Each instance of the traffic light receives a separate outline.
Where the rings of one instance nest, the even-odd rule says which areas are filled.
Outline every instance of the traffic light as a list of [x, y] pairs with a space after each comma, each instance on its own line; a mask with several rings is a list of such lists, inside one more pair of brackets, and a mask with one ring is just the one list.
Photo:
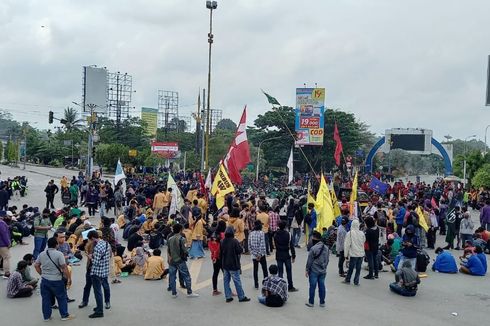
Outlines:
[[50, 125], [51, 124], [53, 123], [54, 115], [53, 111], [49, 111], [49, 117], [48, 121]]

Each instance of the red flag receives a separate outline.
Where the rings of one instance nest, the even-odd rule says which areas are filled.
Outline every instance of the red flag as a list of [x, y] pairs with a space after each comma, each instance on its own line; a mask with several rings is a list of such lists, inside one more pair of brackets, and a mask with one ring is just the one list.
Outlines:
[[228, 171], [229, 176], [231, 181], [237, 184], [242, 184], [242, 179], [239, 171], [246, 167], [250, 160], [250, 153], [246, 130], [246, 106], [245, 106], [238, 126], [235, 135], [235, 137], [231, 144], [228, 152], [224, 160], [224, 164]]
[[434, 197], [432, 197], [431, 201], [431, 205], [433, 209], [438, 209], [438, 206]]
[[204, 195], [206, 195], [207, 192], [206, 191], [205, 183], [202, 176], [202, 173], [199, 172], [198, 179], [199, 179], [200, 187], [200, 192]]
[[343, 151], [343, 149], [339, 133], [336, 122], [334, 128], [334, 133], [333, 138], [336, 143], [336, 145], [334, 157], [337, 166], [340, 166], [340, 162], [341, 154]]

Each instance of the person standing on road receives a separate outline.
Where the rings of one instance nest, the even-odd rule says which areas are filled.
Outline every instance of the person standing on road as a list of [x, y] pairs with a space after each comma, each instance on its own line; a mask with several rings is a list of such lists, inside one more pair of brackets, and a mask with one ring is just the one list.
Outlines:
[[54, 182], [54, 180], [50, 180], [44, 191], [46, 194], [46, 207], [47, 209], [52, 208], [50, 209], [55, 209], [53, 202], [54, 200], [55, 195], [59, 192], [59, 188], [58, 187]]
[[167, 252], [169, 268], [169, 289], [171, 290], [173, 298], [177, 298], [176, 283], [177, 271], [184, 281], [187, 291], [187, 297], [197, 297], [200, 295], [192, 292], [190, 274], [186, 263], [188, 255], [188, 252], [185, 245], [186, 240], [182, 235], [182, 224], [173, 224], [173, 235], [168, 240], [167, 246], [168, 246]]
[[344, 264], [345, 260], [344, 251], [344, 243], [347, 232], [346, 227], [348, 223], [349, 220], [347, 216], [342, 216], [340, 225], [339, 226], [337, 232], [336, 244], [336, 248], [338, 255], [339, 259], [338, 264], [339, 276], [343, 278], [345, 278], [346, 275], [344, 271]]
[[8, 202], [10, 198], [10, 196], [5, 185], [3, 185], [0, 189], [0, 210], [6, 211], [7, 209], [8, 211]]
[[9, 225], [8, 227], [7, 223], [3, 220], [8, 217], [5, 211], [0, 211], [0, 257], [3, 262], [3, 267], [4, 273], [3, 277], [6, 278], [10, 277], [10, 257], [11, 259], [10, 253], [11, 239]]
[[52, 227], [50, 219], [50, 213], [51, 213], [49, 208], [45, 208], [42, 213], [43, 214], [34, 218], [34, 243], [33, 258], [36, 259], [40, 253], [45, 250], [48, 236], [48, 232]]
[[253, 270], [254, 286], [257, 290], [259, 285], [258, 278], [258, 265], [260, 264], [262, 268], [264, 278], [268, 276], [266, 257], [266, 240], [264, 234], [262, 230], [262, 224], [260, 220], [255, 220], [254, 230], [249, 234], [248, 245], [249, 250], [253, 263]]
[[286, 270], [288, 285], [288, 292], [294, 292], [299, 291], [293, 286], [292, 273], [292, 263], [294, 263], [296, 256], [295, 248], [294, 247], [292, 238], [289, 232], [285, 230], [287, 223], [284, 219], [279, 222], [279, 230], [275, 232], [274, 239], [276, 251], [276, 260], [278, 268], [278, 274], [280, 278], [283, 278], [284, 270], [285, 265]]
[[342, 283], [349, 284], [355, 267], [356, 270], [354, 280], [354, 285], [359, 285], [359, 280], [363, 258], [365, 254], [364, 250], [365, 236], [363, 232], [359, 230], [360, 225], [359, 220], [356, 219], [352, 221], [350, 231], [346, 235], [344, 243], [344, 254], [345, 258], [349, 263], [348, 272], [345, 279]]
[[92, 261], [91, 272], [90, 272], [96, 303], [93, 314], [89, 315], [89, 318], [99, 318], [104, 316], [103, 307], [102, 288], [104, 288], [105, 309], [111, 309], [110, 300], [110, 288], [108, 282], [108, 277], [111, 260], [111, 247], [109, 243], [99, 238], [98, 232], [94, 230], [89, 232], [89, 236], [94, 242], [94, 247], [92, 255], [88, 257]]
[[481, 207], [480, 218], [481, 227], [483, 227], [486, 231], [490, 231], [490, 199], [488, 199], [485, 201], [485, 205], [482, 209]]
[[325, 282], [329, 257], [329, 248], [321, 240], [321, 234], [317, 231], [313, 231], [311, 239], [312, 241], [312, 246], [309, 252], [306, 265], [306, 276], [309, 280], [309, 299], [305, 306], [313, 307], [316, 288], [318, 285], [319, 297], [319, 303], [320, 307], [325, 307], [325, 303], [326, 291]]
[[[241, 265], [240, 262], [240, 256], [243, 250], [238, 240], [234, 238], [234, 231], [232, 227], [227, 227], [225, 231], [225, 237], [222, 241], [220, 251], [224, 277], [223, 277], [225, 296], [227, 304], [233, 300], [230, 284], [232, 278], [237, 292], [239, 302], [247, 302], [251, 300], [247, 297], [246, 297], [242, 287], [240, 276]], [[264, 239], [262, 235], [262, 239]]]
[[42, 309], [44, 320], [48, 321], [52, 319], [52, 300], [54, 296], [57, 301], [62, 321], [74, 319], [74, 316], [69, 314], [68, 309], [68, 300], [66, 287], [64, 279], [65, 279], [67, 284], [71, 284], [71, 280], [65, 259], [62, 253], [56, 249], [58, 243], [56, 238], [50, 238], [47, 242], [48, 249], [40, 253], [34, 266], [36, 270], [41, 276], [41, 284], [40, 289], [42, 300]]
[[379, 230], [375, 223], [374, 218], [370, 217], [365, 218], [366, 229], [365, 233], [366, 241], [365, 252], [368, 264], [369, 271], [368, 275], [364, 276], [364, 279], [373, 279], [378, 278], [378, 269], [379, 265], [377, 259], [378, 252], [379, 246]]

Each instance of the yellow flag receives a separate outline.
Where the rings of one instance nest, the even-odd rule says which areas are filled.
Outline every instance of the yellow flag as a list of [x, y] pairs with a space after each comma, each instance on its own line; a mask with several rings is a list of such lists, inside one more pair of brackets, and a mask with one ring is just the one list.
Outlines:
[[331, 226], [335, 217], [334, 216], [334, 211], [332, 203], [332, 199], [330, 195], [330, 191], [322, 173], [321, 178], [320, 186], [317, 194], [315, 207], [317, 208], [317, 225], [316, 230], [321, 233], [323, 228], [327, 228]]
[[356, 171], [355, 176], [352, 185], [352, 189], [350, 197], [350, 215], [353, 216], [355, 212], [354, 206], [356, 202], [357, 198], [358, 182], [358, 175]]
[[333, 204], [334, 216], [337, 217], [341, 215], [341, 211], [339, 206], [337, 196], [336, 198], [335, 190], [333, 189], [329, 192], [331, 192], [332, 204]]
[[217, 208], [220, 209], [224, 206], [224, 200], [226, 194], [236, 191], [222, 163], [220, 165], [218, 172], [214, 180], [211, 191], [212, 195], [215, 196]]
[[425, 219], [424, 213], [423, 212], [420, 206], [417, 206], [416, 210], [415, 211], [419, 217], [419, 225], [427, 232], [429, 228]]

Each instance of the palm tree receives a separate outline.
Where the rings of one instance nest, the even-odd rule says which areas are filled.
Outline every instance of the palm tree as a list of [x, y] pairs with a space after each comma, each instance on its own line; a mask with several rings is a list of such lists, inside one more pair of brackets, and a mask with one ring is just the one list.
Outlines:
[[68, 132], [77, 131], [81, 130], [84, 126], [83, 122], [85, 121], [82, 119], [78, 119], [78, 111], [73, 108], [67, 107], [64, 111], [64, 117], [65, 118], [61, 119], [61, 123], [65, 125], [65, 130]]

